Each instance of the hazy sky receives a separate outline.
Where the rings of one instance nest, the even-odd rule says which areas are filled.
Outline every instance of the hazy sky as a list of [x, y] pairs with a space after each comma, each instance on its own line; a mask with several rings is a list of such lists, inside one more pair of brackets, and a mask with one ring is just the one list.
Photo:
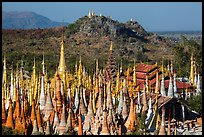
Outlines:
[[101, 14], [105, 16], [111, 16], [113, 20], [117, 20], [121, 22], [125, 22], [131, 19], [131, 18], [135, 20], [140, 24], [148, 31], [164, 31], [187, 30], [202, 30], [202, 2], [3, 2], [2, 7], [3, 11], [32, 11], [44, 16], [45, 16], [54, 21], [60, 21], [60, 22], [64, 19], [65, 22], [72, 23], [76, 21], [79, 18], [88, 14], [88, 10], [93, 11], [98, 15]]

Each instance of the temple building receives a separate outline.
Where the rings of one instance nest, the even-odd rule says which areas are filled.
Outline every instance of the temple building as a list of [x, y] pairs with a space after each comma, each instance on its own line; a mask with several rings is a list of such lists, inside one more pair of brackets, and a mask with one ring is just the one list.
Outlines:
[[[33, 69], [31, 76], [27, 76], [23, 70], [23, 63], [20, 69], [18, 67], [11, 72], [11, 81], [8, 81], [6, 71], [6, 59], [4, 58], [3, 68], [2, 93], [2, 125], [20, 131], [25, 135], [89, 135], [114, 135], [131, 134], [137, 132], [143, 135], [152, 134], [167, 135], [175, 135], [181, 132], [177, 129], [181, 123], [185, 126], [187, 120], [192, 122], [196, 119], [197, 114], [188, 109], [187, 104], [180, 102], [181, 99], [201, 92], [200, 77], [196, 72], [195, 65], [195, 61], [191, 57], [191, 66], [189, 83], [179, 81], [176, 77], [176, 74], [171, 63], [171, 69], [166, 69], [163, 65], [159, 66], [158, 64], [150, 65], [142, 63], [134, 64], [133, 68], [129, 67], [125, 71], [122, 66], [117, 68], [113, 54], [114, 44], [110, 41], [110, 51], [108, 60], [106, 65], [103, 70], [98, 67], [100, 62], [96, 61], [96, 68], [93, 76], [87, 72], [83, 62], [83, 58], [80, 57], [75, 66], [75, 72], [71, 74], [66, 66], [64, 52], [64, 36], [62, 36], [61, 49], [60, 53], [59, 66], [57, 66], [55, 75], [48, 78], [44, 65], [44, 53], [42, 64], [42, 73], [39, 74], [36, 72], [35, 59], [34, 57]], [[142, 128], [138, 127], [141, 119], [145, 118], [143, 123], [146, 128]], [[174, 132], [169, 131], [172, 128]]]

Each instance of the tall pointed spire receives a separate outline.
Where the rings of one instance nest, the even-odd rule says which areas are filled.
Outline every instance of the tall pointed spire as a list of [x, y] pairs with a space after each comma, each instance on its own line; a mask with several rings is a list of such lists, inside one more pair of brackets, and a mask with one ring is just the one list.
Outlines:
[[176, 73], [174, 73], [173, 88], [174, 96], [177, 97], [178, 97], [177, 89], [176, 80]]
[[13, 100], [9, 99], [9, 105], [8, 116], [6, 122], [6, 126], [9, 127], [10, 127], [14, 129], [14, 123], [13, 118], [12, 105], [12, 101]]
[[112, 97], [111, 90], [111, 83], [112, 82], [108, 81], [107, 90], [107, 107], [108, 109], [112, 109], [113, 107]]
[[42, 125], [42, 120], [40, 108], [40, 104], [38, 104], [37, 111], [37, 124], [40, 131], [40, 127], [42, 131], [41, 131], [43, 134]]
[[24, 99], [23, 102], [21, 104], [21, 116], [22, 126], [24, 130], [25, 135], [27, 135], [26, 125], [27, 127], [26, 122], [24, 110]]
[[[162, 70], [162, 74], [161, 87], [160, 92], [162, 96], [166, 96], [165, 86], [164, 79], [164, 74]], [[163, 71], [163, 66], [162, 69]]]
[[79, 66], [77, 75], [78, 79], [78, 86], [79, 88], [82, 84], [82, 80], [83, 74], [82, 76], [83, 71], [82, 66], [81, 57], [80, 55]]
[[84, 104], [87, 109], [86, 95], [86, 89], [84, 88], [82, 88], [82, 92]]
[[111, 40], [110, 51], [114, 50], [113, 49], [113, 47], [112, 42]]
[[123, 97], [124, 95], [123, 101], [123, 105], [122, 114], [124, 121], [127, 117], [128, 115], [128, 111], [127, 100], [126, 102], [127, 98], [127, 95], [128, 97], [127, 92], [127, 87], [126, 78], [124, 78], [123, 85]]
[[65, 61], [64, 50], [64, 34], [62, 34], [62, 40], [60, 44], [61, 45], [60, 60], [58, 68], [59, 72], [58, 70], [61, 80], [62, 78], [63, 82], [65, 82], [63, 77], [64, 77], [66, 69]]
[[60, 83], [61, 80], [59, 75], [57, 73], [56, 80], [56, 88], [55, 92], [57, 100], [57, 107], [61, 108], [62, 106], [62, 100], [61, 87], [61, 81]]
[[143, 105], [142, 110], [143, 114], [145, 111], [145, 114], [148, 108], [147, 103], [146, 91], [144, 86], [143, 91], [142, 103]]
[[158, 124], [158, 122], [159, 118], [158, 120], [159, 115], [158, 110], [158, 94], [156, 94], [156, 99], [154, 107], [153, 116], [151, 117], [150, 115], [150, 119], [149, 117], [150, 121], [149, 125], [147, 122], [148, 128], [149, 131], [154, 131], [159, 128], [157, 128]]
[[54, 118], [53, 127], [54, 134], [56, 134], [58, 132], [59, 120], [57, 113], [57, 106], [55, 102], [55, 114]]
[[13, 115], [15, 120], [17, 117], [21, 117], [20, 116], [21, 109], [20, 111], [21, 108], [20, 103], [19, 92], [17, 92], [17, 95], [15, 109]]
[[66, 121], [65, 110], [65, 106], [63, 102], [62, 114], [61, 115], [61, 120], [59, 126], [59, 135], [61, 135], [65, 134], [66, 130]]
[[162, 121], [161, 126], [159, 131], [159, 135], [166, 135], [165, 124], [165, 107], [163, 105], [162, 110]]
[[2, 85], [2, 100], [3, 98], [7, 99], [6, 96], [6, 90], [7, 92], [6, 87], [7, 81], [7, 77], [6, 72], [7, 74], [6, 65], [6, 58], [4, 55], [4, 59], [3, 64], [4, 62], [3, 68], [3, 72]]
[[79, 100], [78, 89], [76, 87], [75, 92], [75, 97], [74, 101], [75, 109], [74, 110], [76, 114], [77, 109], [78, 111], [79, 105]]
[[194, 84], [194, 66], [193, 53], [191, 56], [191, 62], [190, 71], [189, 82], [192, 84]]
[[33, 125], [34, 124], [34, 120], [36, 117], [35, 104], [35, 100], [33, 98], [32, 103], [31, 116], [31, 120]]
[[82, 87], [80, 87], [79, 92], [80, 96], [79, 101], [79, 110], [80, 110], [82, 115], [86, 114], [87, 112], [84, 102], [83, 96], [82, 93], [83, 95], [82, 91], [83, 93], [82, 89], [83, 91]]
[[151, 121], [153, 116], [153, 113], [152, 108], [153, 110], [152, 105], [152, 101], [151, 96], [149, 100], [148, 112], [147, 113], [146, 124], [149, 125], [150, 121]]
[[201, 91], [201, 86], [200, 79], [200, 75], [198, 73], [198, 77], [197, 80], [198, 78], [197, 83], [197, 93], [200, 93]]
[[50, 116], [50, 114], [51, 114], [53, 110], [53, 106], [50, 93], [50, 81], [48, 81], [48, 85], [46, 86], [48, 86], [47, 90], [46, 101], [44, 112], [44, 114], [45, 112], [44, 121], [47, 121]]
[[31, 135], [39, 135], [40, 134], [39, 131], [37, 124], [37, 121], [35, 117], [33, 125], [33, 130]]
[[[45, 68], [44, 55], [44, 48], [43, 50], [43, 55], [42, 68], [42, 73], [45, 74]], [[43, 45], [43, 47], [44, 47], [44, 46]]]
[[79, 123], [78, 128], [78, 135], [83, 135], [83, 131], [82, 118], [81, 111], [79, 111], [78, 118], [78, 125]]
[[44, 89], [45, 91], [44, 84], [44, 72], [41, 77], [41, 86], [40, 99], [39, 104], [40, 102], [40, 110], [43, 110], [45, 105], [45, 93]]
[[155, 93], [158, 94], [159, 92], [159, 75], [157, 70], [156, 75], [156, 80]]
[[73, 129], [72, 124], [72, 120], [73, 114], [71, 108], [69, 108], [68, 111], [67, 126], [66, 124], [68, 130], [68, 134], [70, 131], [72, 134]]
[[169, 97], [173, 97], [174, 96], [173, 85], [172, 80], [172, 76], [170, 76], [169, 84], [168, 91], [168, 95]]
[[127, 129], [127, 130], [131, 130], [131, 121], [134, 126], [136, 122], [135, 120], [137, 119], [135, 119], [136, 117], [136, 113], [134, 113], [134, 104], [133, 99], [131, 96], [130, 110], [127, 120], [125, 123], [125, 125]]
[[123, 106], [123, 93], [121, 89], [120, 94], [120, 96], [118, 108], [118, 114], [122, 114]]
[[136, 80], [137, 80], [136, 77], [136, 69], [135, 60], [134, 58], [134, 62], [133, 73], [133, 82], [135, 86], [137, 85]]
[[142, 107], [140, 101], [140, 91], [138, 91], [137, 99], [138, 101], [137, 102], [137, 106], [136, 113], [140, 113]]
[[107, 117], [106, 108], [103, 112], [103, 121], [102, 132], [101, 130], [100, 135], [110, 135], [110, 132], [108, 128], [107, 121]]
[[88, 115], [90, 119], [93, 115], [94, 116], [93, 108], [92, 99], [92, 92], [90, 92], [89, 103], [88, 108], [88, 110], [87, 117]]
[[13, 66], [11, 69], [11, 80], [10, 91], [10, 95], [8, 95], [12, 98], [10, 99], [13, 99], [14, 89], [14, 81], [13, 70]]
[[173, 68], [172, 59], [171, 61], [170, 68], [171, 66], [170, 70], [171, 68], [171, 74], [173, 74]]
[[6, 113], [5, 102], [5, 98], [3, 98], [2, 103], [2, 123], [6, 123]]

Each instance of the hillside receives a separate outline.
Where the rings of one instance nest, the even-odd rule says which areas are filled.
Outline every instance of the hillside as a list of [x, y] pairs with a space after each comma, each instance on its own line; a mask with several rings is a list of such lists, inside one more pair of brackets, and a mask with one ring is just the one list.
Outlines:
[[5, 29], [26, 29], [43, 28], [47, 28], [61, 26], [67, 24], [69, 23], [56, 22], [49, 19], [48, 18], [41, 15], [37, 14], [33, 12], [2, 12], [2, 28]]
[[67, 67], [70, 71], [74, 71], [74, 65], [81, 55], [83, 60], [82, 61], [87, 68], [88, 72], [93, 72], [95, 64], [95, 60], [99, 58], [99, 68], [104, 67], [108, 58], [110, 43], [110, 41], [113, 41], [113, 45], [114, 55], [118, 64], [119, 64], [122, 59], [125, 69], [128, 65], [132, 65], [135, 57], [137, 62], [144, 61], [142, 62], [155, 63], [157, 60], [160, 64], [163, 56], [167, 61], [172, 56], [170, 43], [164, 38], [156, 34], [145, 31], [142, 26], [135, 21], [129, 21], [125, 23], [121, 23], [112, 19], [108, 17], [96, 15], [90, 18], [86, 16], [80, 18], [72, 24], [70, 24], [66, 27], [61, 27], [42, 29], [16, 30], [3, 30], [2, 33], [3, 46], [2, 47], [3, 55], [6, 55], [7, 61], [9, 67], [12, 63], [15, 68], [17, 62], [19, 66], [22, 58], [25, 63], [25, 69], [31, 72], [33, 64], [34, 56], [36, 57], [36, 67], [41, 68], [42, 55], [44, 50], [45, 56], [45, 63], [47, 68], [52, 74], [56, 69], [57, 63], [59, 62], [60, 46], [61, 36], [64, 31], [65, 37], [65, 55]]

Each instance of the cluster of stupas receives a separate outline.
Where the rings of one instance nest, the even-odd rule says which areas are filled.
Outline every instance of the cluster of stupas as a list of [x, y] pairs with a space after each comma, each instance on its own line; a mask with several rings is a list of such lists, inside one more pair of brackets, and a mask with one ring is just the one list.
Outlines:
[[[173, 71], [173, 67], [171, 64], [171, 69], [165, 69], [163, 65], [160, 68], [156, 63], [155, 65], [135, 64], [133, 68], [128, 68], [125, 72], [121, 65], [118, 69], [114, 63], [113, 48], [112, 41], [110, 47], [110, 53], [107, 65], [104, 69], [99, 69], [97, 60], [94, 76], [92, 76], [87, 73], [80, 57], [79, 64], [75, 66], [75, 74], [69, 74], [65, 64], [64, 49], [64, 41], [62, 37], [60, 60], [58, 68], [53, 78], [48, 78], [45, 71], [44, 54], [42, 64], [42, 73], [37, 75], [34, 58], [33, 72], [30, 77], [26, 74], [22, 63], [20, 68], [12, 69], [10, 77], [10, 82], [7, 81], [6, 62], [4, 58], [2, 86], [2, 124], [22, 132], [26, 135], [35, 135], [42, 134], [47, 135], [56, 134], [63, 135], [67, 134], [88, 135], [118, 135], [135, 132], [137, 130], [142, 130], [137, 127], [138, 123], [138, 119], [142, 114], [146, 116], [145, 124], [147, 131], [152, 132], [158, 130], [158, 134], [170, 134], [170, 129], [166, 130], [165, 125], [165, 105], [173, 98], [186, 97], [188, 93], [194, 91], [201, 92], [200, 81], [199, 75], [193, 73], [195, 72], [193, 57], [191, 63], [190, 83], [186, 83], [176, 80], [176, 75]], [[182, 89], [188, 89], [188, 92], [184, 93], [179, 92]], [[170, 122], [167, 123], [170, 127]], [[176, 127], [175, 132], [176, 135]]]

